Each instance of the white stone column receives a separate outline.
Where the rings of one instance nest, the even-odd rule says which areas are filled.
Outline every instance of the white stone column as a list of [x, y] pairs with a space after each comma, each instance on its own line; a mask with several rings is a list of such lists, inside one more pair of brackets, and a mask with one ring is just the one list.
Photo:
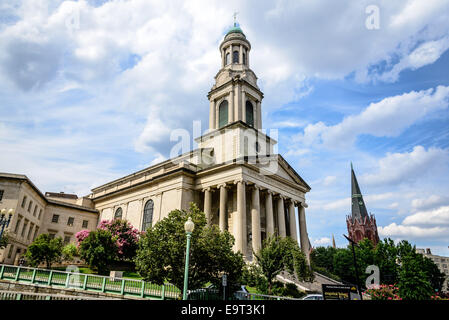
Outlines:
[[212, 99], [210, 102], [210, 106], [209, 123], [209, 127], [211, 130], [216, 129], [215, 122], [216, 124], [216, 110], [215, 101]]
[[242, 253], [245, 258], [246, 256], [247, 241], [246, 222], [246, 199], [245, 182], [242, 180], [236, 180], [235, 183], [237, 186], [237, 219], [234, 221], [236, 222], [235, 233], [236, 249]]
[[260, 215], [260, 195], [259, 191], [260, 187], [254, 184], [252, 192], [251, 210], [252, 242], [253, 255], [261, 250], [261, 238]]
[[246, 122], [246, 95], [245, 91], [242, 90], [242, 119], [243, 122]]
[[278, 222], [279, 236], [282, 237], [286, 237], [286, 231], [285, 216], [284, 201], [284, 197], [281, 195], [280, 195], [277, 200], [277, 204]]
[[227, 201], [228, 197], [227, 193], [226, 182], [222, 184], [218, 185], [218, 187], [220, 191], [220, 195], [219, 216], [219, 225], [220, 231], [224, 231], [228, 228], [226, 228], [227, 214]]
[[310, 266], [310, 253], [309, 240], [307, 232], [306, 224], [305, 211], [305, 207], [307, 207], [307, 204], [303, 203], [301, 203], [298, 208], [299, 208], [299, 221], [300, 237], [300, 241], [301, 251], [305, 254], [307, 261]]
[[204, 211], [206, 218], [207, 225], [210, 226], [211, 224], [211, 218], [212, 218], [211, 214], [212, 208], [211, 209], [212, 203], [212, 193], [210, 187], [208, 187], [203, 189], [204, 195]]
[[261, 112], [262, 114], [261, 106], [261, 102], [259, 101], [257, 101], [257, 108], [256, 106], [257, 112], [257, 127], [255, 128], [260, 129], [262, 129], [262, 117]]
[[235, 85], [236, 90], [234, 106], [235, 108], [234, 114], [236, 119], [235, 120], [235, 121], [242, 120], [242, 116], [241, 99], [241, 85], [238, 81], [236, 87]]
[[291, 238], [297, 242], [296, 222], [295, 205], [294, 201], [291, 199], [290, 199], [289, 206], [289, 211], [290, 229], [290, 234]]
[[274, 223], [273, 206], [272, 195], [273, 193], [269, 190], [268, 189], [267, 194], [265, 199], [266, 217], [266, 232], [267, 238], [275, 233], [274, 228]]

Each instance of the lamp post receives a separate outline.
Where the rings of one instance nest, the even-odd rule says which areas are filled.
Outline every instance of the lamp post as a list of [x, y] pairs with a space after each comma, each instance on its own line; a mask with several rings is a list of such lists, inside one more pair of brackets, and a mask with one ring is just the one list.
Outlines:
[[188, 278], [189, 261], [189, 257], [190, 243], [191, 235], [194, 229], [194, 224], [190, 216], [184, 225], [184, 228], [186, 232], [187, 240], [186, 250], [185, 269], [184, 283], [183, 296], [183, 300], [187, 300], [187, 296]]
[[356, 261], [356, 258], [354, 246], [355, 245], [357, 244], [350, 238], [345, 235], [344, 236], [351, 244], [352, 248], [353, 260], [355, 271], [356, 280], [357, 284], [356, 283], [358, 294], [359, 292], [360, 299], [363, 300], [362, 294], [361, 294], [359, 277], [358, 273], [358, 269]]
[[0, 231], [0, 239], [1, 239], [3, 235], [4, 229], [8, 227], [12, 217], [14, 213], [14, 209], [12, 209], [12, 208], [8, 210], [8, 218], [6, 218], [6, 210], [5, 208], [1, 210], [0, 223], [1, 228]]

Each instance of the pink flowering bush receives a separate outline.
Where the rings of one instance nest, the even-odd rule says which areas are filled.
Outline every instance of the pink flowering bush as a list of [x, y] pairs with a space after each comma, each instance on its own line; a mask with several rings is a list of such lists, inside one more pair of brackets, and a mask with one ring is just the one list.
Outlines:
[[449, 295], [444, 293], [436, 293], [436, 294], [431, 296], [430, 299], [433, 300], [449, 300]]
[[118, 260], [129, 260], [133, 259], [136, 253], [137, 248], [140, 235], [140, 232], [129, 223], [128, 221], [119, 219], [114, 219], [112, 220], [102, 220], [99, 225], [98, 229], [110, 231], [113, 236], [116, 240], [118, 251]]
[[77, 248], [79, 248], [82, 241], [86, 238], [87, 238], [90, 232], [89, 230], [82, 230], [75, 234], [75, 236], [77, 240]]
[[375, 288], [368, 289], [362, 294], [367, 295], [371, 296], [371, 300], [401, 300], [403, 299], [399, 297], [398, 292], [398, 287], [394, 285], [380, 285], [379, 287]]

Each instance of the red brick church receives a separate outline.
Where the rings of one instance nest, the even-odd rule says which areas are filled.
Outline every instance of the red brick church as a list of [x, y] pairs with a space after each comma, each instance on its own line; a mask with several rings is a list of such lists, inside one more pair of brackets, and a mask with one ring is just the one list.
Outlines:
[[351, 195], [352, 205], [352, 212], [351, 216], [347, 216], [346, 222], [347, 222], [348, 233], [349, 237], [357, 243], [363, 239], [366, 238], [370, 239], [375, 246], [379, 241], [379, 239], [376, 222], [374, 215], [368, 214], [357, 180], [351, 162], [351, 189], [352, 197]]

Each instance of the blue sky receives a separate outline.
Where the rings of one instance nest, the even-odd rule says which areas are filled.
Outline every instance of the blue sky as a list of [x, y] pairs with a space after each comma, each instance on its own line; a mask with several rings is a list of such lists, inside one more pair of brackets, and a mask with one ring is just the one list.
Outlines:
[[[376, 216], [381, 237], [410, 240], [419, 247], [431, 247], [435, 253], [449, 256], [449, 7], [444, 0], [364, 1], [156, 1], [141, 0], [119, 1], [9, 1], [0, 3], [0, 171], [27, 174], [42, 191], [63, 191], [86, 195], [93, 187], [143, 168], [167, 158], [174, 143], [170, 138], [171, 131], [178, 128], [192, 130], [193, 121], [201, 121], [204, 131], [208, 122], [208, 103], [206, 95], [220, 66], [219, 45], [233, 21], [233, 13], [237, 10], [239, 23], [251, 44], [250, 65], [258, 77], [258, 83], [265, 96], [262, 103], [264, 128], [279, 130], [279, 151], [313, 188], [307, 196], [308, 205], [307, 218], [312, 245], [329, 245], [333, 233], [338, 246], [345, 246], [345, 217], [350, 211], [350, 164], [352, 160], [369, 211]], [[378, 10], [378, 29], [366, 27], [374, 13], [367, 9], [371, 4]]]

